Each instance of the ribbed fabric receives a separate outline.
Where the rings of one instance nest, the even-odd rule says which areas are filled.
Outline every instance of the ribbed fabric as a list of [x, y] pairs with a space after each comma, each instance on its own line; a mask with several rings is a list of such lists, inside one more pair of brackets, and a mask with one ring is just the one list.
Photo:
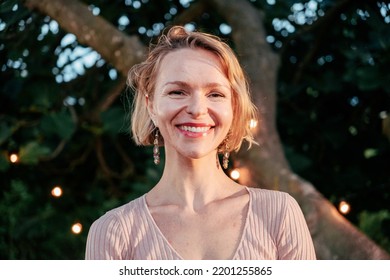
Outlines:
[[[266, 260], [315, 259], [314, 247], [302, 212], [296, 201], [288, 193], [254, 188], [247, 188], [250, 199], [248, 212], [240, 242], [233, 258], [237, 260]], [[178, 260], [183, 259], [168, 242], [157, 226], [148, 209], [146, 202], [144, 195], [122, 206], [108, 212], [93, 223], [89, 231], [86, 248], [85, 259], [127, 259], [150, 260]]]

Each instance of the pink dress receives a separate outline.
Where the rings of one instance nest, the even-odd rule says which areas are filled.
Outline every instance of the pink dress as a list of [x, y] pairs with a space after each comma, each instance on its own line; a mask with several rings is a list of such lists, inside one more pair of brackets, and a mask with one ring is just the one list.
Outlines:
[[[233, 258], [235, 260], [278, 260], [303, 259], [308, 260], [316, 258], [312, 240], [302, 212], [296, 201], [287, 193], [276, 191], [254, 188], [247, 188], [249, 195], [249, 206], [242, 236]], [[146, 202], [144, 195], [122, 206], [109, 211], [93, 223], [89, 231], [86, 248], [85, 259], [115, 259], [122, 260], [126, 259], [145, 260], [181, 260], [182, 258], [170, 244], [158, 228], [149, 211]]]

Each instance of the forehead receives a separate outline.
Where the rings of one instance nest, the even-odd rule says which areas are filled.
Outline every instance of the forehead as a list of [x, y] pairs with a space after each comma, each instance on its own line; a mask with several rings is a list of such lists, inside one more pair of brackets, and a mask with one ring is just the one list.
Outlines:
[[187, 48], [182, 48], [173, 50], [166, 54], [162, 61], [162, 63], [168, 63], [172, 61], [173, 60], [186, 60], [196, 62], [204, 63], [212, 65], [215, 65], [221, 68], [221, 64], [219, 58], [216, 54], [211, 51], [206, 50], [201, 48], [193, 48], [185, 47]]
[[229, 83], [219, 57], [215, 54], [209, 51], [201, 49], [196, 49], [184, 48], [182, 49], [175, 50], [165, 55], [160, 64], [159, 69], [157, 72], [157, 85], [164, 81], [173, 79], [189, 81], [199, 79], [210, 82], [217, 82], [214, 80], [229, 84]]

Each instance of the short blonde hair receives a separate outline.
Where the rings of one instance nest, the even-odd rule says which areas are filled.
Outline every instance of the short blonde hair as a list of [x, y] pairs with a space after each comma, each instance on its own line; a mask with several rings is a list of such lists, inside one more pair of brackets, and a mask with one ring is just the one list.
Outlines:
[[[135, 143], [138, 145], [153, 145], [155, 127], [150, 117], [147, 109], [146, 98], [152, 101], [157, 77], [161, 62], [166, 55], [171, 52], [182, 48], [201, 49], [211, 52], [218, 56], [224, 72], [230, 83], [232, 90], [233, 122], [228, 137], [228, 147], [229, 151], [238, 151], [244, 139], [249, 142], [249, 148], [254, 142], [253, 135], [249, 125], [251, 120], [257, 120], [257, 110], [251, 100], [247, 79], [232, 49], [218, 37], [210, 34], [195, 31], [191, 32], [180, 26], [174, 26], [165, 34], [160, 36], [157, 44], [151, 46], [147, 59], [143, 62], [132, 67], [128, 75], [128, 84], [133, 90], [135, 95], [133, 99], [131, 121], [131, 129]], [[223, 151], [220, 147], [219, 152]]]

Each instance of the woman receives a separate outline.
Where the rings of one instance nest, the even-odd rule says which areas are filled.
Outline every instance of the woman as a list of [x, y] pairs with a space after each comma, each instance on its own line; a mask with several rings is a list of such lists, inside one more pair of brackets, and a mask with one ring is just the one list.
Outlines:
[[189, 32], [181, 27], [174, 27], [165, 35], [161, 36], [157, 44], [152, 48], [146, 61], [132, 68], [129, 74], [129, 82], [136, 94], [132, 117], [132, 130], [135, 142], [140, 145], [154, 145], [154, 160], [157, 165], [160, 160], [159, 146], [165, 146], [165, 165], [161, 180], [147, 194], [105, 214], [92, 225], [87, 239], [86, 259], [314, 259], [315, 255], [311, 238], [301, 210], [295, 200], [286, 193], [252, 188], [240, 185], [227, 176], [220, 165], [218, 154], [222, 152], [222, 166], [227, 169], [229, 153], [239, 149], [244, 139], [253, 145], [254, 141], [248, 124], [256, 115], [254, 106], [250, 99], [246, 78], [232, 50], [218, 38], [201, 32]]

